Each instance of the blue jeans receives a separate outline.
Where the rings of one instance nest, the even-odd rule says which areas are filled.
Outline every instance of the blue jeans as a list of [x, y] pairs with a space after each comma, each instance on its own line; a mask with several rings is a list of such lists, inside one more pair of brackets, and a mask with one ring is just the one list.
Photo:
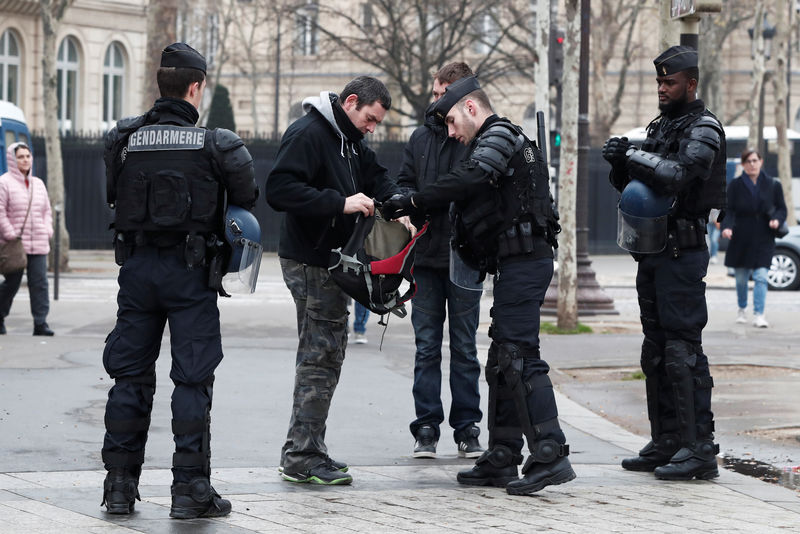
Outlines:
[[747, 307], [748, 281], [751, 275], [754, 281], [753, 298], [753, 308], [755, 314], [763, 314], [768, 286], [767, 277], [768, 269], [764, 267], [753, 269], [736, 267], [735, 270], [735, 275], [737, 298], [739, 308], [743, 309]]
[[717, 227], [715, 223], [709, 222], [707, 225], [709, 248], [709, 255], [711, 258], [716, 257], [719, 249], [719, 239], [721, 234], [721, 230]]
[[439, 436], [439, 425], [445, 420], [441, 398], [443, 325], [446, 315], [449, 319], [450, 373], [449, 381], [452, 400], [448, 422], [456, 434], [481, 420], [479, 381], [481, 370], [476, 348], [476, 332], [479, 321], [481, 292], [462, 289], [450, 282], [448, 269], [414, 267], [414, 276], [418, 287], [412, 302], [412, 323], [415, 333], [416, 347], [413, 392], [416, 414], [416, 418], [410, 425], [411, 434], [415, 435], [420, 426], [428, 424], [434, 427], [437, 440]]
[[[29, 255], [27, 257], [27, 265], [26, 269], [28, 286], [30, 297], [30, 306], [35, 325], [45, 323], [49, 312], [49, 295], [47, 273], [47, 255]], [[19, 289], [24, 271], [8, 274], [0, 285], [0, 322], [8, 315], [14, 298]]]
[[366, 324], [370, 313], [368, 309], [356, 301], [354, 301], [354, 318], [353, 329], [354, 333], [365, 334], [366, 330]]

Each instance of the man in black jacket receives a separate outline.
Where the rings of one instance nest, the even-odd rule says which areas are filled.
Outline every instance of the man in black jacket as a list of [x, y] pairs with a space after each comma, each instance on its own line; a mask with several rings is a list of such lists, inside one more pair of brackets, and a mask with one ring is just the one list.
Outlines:
[[357, 214], [374, 215], [373, 197], [381, 201], [400, 191], [363, 140], [364, 134], [373, 132], [391, 106], [391, 98], [384, 84], [373, 77], [361, 76], [348, 83], [340, 95], [325, 91], [303, 101], [303, 107], [307, 114], [295, 122], [286, 130], [273, 168], [266, 182], [266, 199], [274, 209], [285, 212], [278, 251], [284, 279], [296, 303], [299, 342], [296, 360], [296, 373], [293, 406], [287, 438], [281, 452], [281, 475], [286, 481], [322, 484], [349, 484], [352, 480], [347, 465], [331, 459], [324, 442], [327, 416], [333, 393], [338, 382], [347, 344], [347, 296], [330, 277], [328, 271], [331, 250], [343, 246], [353, 231]]
[[[382, 206], [383, 215], [389, 219], [417, 211], [430, 212], [454, 202], [454, 243], [465, 262], [481, 271], [494, 274], [492, 321], [489, 332], [492, 341], [487, 360], [489, 449], [480, 456], [472, 469], [459, 472], [457, 478], [461, 484], [505, 487], [509, 494], [522, 495], [536, 492], [549, 485], [561, 484], [576, 478], [568, 458], [569, 448], [557, 418], [557, 410], [548, 365], [540, 356], [539, 343], [540, 308], [553, 273], [553, 248], [559, 228], [549, 192], [549, 176], [539, 148], [524, 136], [516, 125], [494, 114], [488, 98], [474, 77], [467, 77], [452, 83], [430, 111], [436, 120], [447, 125], [449, 135], [469, 147], [468, 156], [445, 176], [416, 193], [387, 201]], [[517, 466], [522, 462], [523, 434], [531, 454], [522, 469], [523, 478], [519, 479]]]
[[[641, 366], [646, 378], [647, 407], [651, 428], [651, 440], [636, 456], [622, 460], [622, 467], [629, 470], [654, 472], [656, 478], [670, 480], [710, 479], [718, 476], [711, 396], [712, 381], [707, 357], [702, 348], [702, 331], [708, 319], [704, 283], [709, 259], [705, 236], [706, 222], [712, 208], [725, 209], [726, 142], [722, 125], [695, 94], [699, 77], [696, 49], [684, 46], [672, 46], [654, 59], [660, 114], [647, 128], [647, 137], [640, 150], [623, 138], [609, 138], [603, 149], [603, 156], [611, 165], [610, 182], [622, 195], [620, 206], [620, 245], [631, 251], [638, 264], [636, 283], [644, 338], [641, 351]], [[643, 213], [660, 201], [667, 208], [662, 212]]]
[[[450, 250], [450, 218], [445, 208], [431, 216], [428, 231], [420, 237], [416, 247], [414, 270], [417, 291], [412, 301], [412, 323], [415, 333], [416, 348], [413, 391], [416, 417], [409, 427], [416, 440], [413, 457], [435, 458], [444, 412], [441, 399], [443, 326], [445, 317], [449, 318], [451, 403], [449, 421], [453, 429], [459, 457], [476, 458], [484, 451], [477, 440], [480, 433], [477, 424], [481, 419], [479, 384], [480, 371], [475, 338], [479, 320], [481, 291], [462, 288], [451, 282], [449, 274]], [[466, 147], [447, 135], [445, 128], [428, 115], [424, 124], [413, 132], [405, 148], [402, 166], [397, 178], [398, 185], [407, 193], [415, 193], [450, 172], [467, 154]], [[444, 66], [434, 76], [433, 89], [434, 105], [452, 82], [474, 74], [466, 63], [455, 62]], [[425, 218], [418, 214], [411, 218], [416, 227], [422, 227]]]
[[172, 355], [172, 427], [174, 442], [171, 518], [186, 518], [226, 516], [231, 510], [230, 501], [221, 498], [210, 485], [210, 417], [214, 371], [223, 357], [216, 292], [223, 291], [212, 265], [223, 260], [218, 243], [223, 235], [224, 196], [230, 204], [251, 210], [258, 195], [251, 156], [238, 136], [227, 129], [206, 130], [195, 126], [206, 82], [206, 60], [196, 51], [182, 42], [164, 48], [157, 77], [161, 97], [145, 115], [121, 120], [107, 135], [105, 155], [109, 204], [115, 208], [115, 253], [120, 266], [117, 323], [107, 338], [102, 362], [115, 383], [109, 392], [105, 417], [106, 433], [101, 455], [109, 476], [105, 480], [103, 502], [111, 514], [127, 514], [133, 512], [149, 426], [156, 381], [155, 368], [165, 325], [169, 320]]

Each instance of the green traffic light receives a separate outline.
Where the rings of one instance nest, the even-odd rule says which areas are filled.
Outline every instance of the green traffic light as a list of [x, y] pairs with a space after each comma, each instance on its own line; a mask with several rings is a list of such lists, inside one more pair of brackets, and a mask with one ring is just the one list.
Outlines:
[[560, 147], [561, 143], [561, 135], [562, 134], [558, 133], [556, 134], [555, 135], [554, 142], [554, 146], [556, 147]]

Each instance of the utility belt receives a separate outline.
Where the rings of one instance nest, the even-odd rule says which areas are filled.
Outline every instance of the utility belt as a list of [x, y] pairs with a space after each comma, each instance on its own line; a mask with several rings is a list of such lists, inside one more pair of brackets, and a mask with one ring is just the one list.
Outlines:
[[707, 246], [705, 236], [707, 230], [705, 220], [700, 218], [695, 219], [678, 218], [669, 220], [667, 238], [667, 248], [674, 258], [679, 258], [681, 251], [696, 249], [702, 249]]
[[[161, 254], [173, 254], [185, 261], [187, 269], [191, 270], [197, 267], [209, 267], [209, 287], [217, 291], [220, 295], [229, 296], [222, 288], [222, 278], [225, 273], [225, 257], [223, 244], [214, 233], [206, 235], [196, 234], [174, 235], [174, 244], [161, 244], [158, 238], [165, 239], [163, 234], [155, 238], [150, 238], [143, 232], [134, 232], [116, 233], [114, 237], [115, 263], [120, 266], [138, 250], [145, 247], [157, 248]], [[166, 241], [173, 241], [170, 237], [166, 237]]]
[[525, 221], [514, 225], [507, 229], [498, 236], [498, 251], [497, 258], [502, 259], [513, 256], [532, 254], [536, 248], [536, 241], [543, 243], [543, 236], [535, 234], [532, 221]]

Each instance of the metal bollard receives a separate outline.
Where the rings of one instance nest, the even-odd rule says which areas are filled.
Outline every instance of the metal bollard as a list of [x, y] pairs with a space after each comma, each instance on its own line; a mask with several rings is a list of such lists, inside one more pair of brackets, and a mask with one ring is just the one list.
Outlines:
[[59, 294], [59, 283], [60, 261], [60, 226], [61, 206], [59, 205], [55, 207], [55, 229], [54, 236], [55, 234], [54, 255], [54, 300], [58, 300]]

